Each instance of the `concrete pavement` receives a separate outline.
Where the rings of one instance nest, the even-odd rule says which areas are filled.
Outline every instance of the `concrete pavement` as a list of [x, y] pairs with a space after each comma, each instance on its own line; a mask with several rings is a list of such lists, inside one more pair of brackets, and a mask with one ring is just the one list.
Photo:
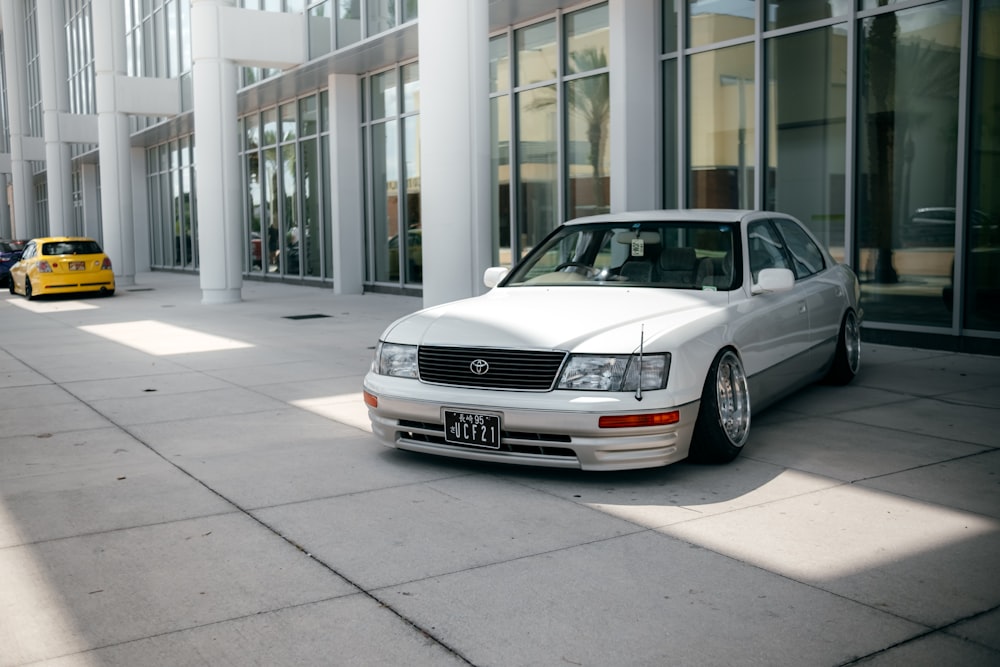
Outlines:
[[0, 295], [0, 666], [200, 665], [1000, 665], [1000, 359], [866, 344], [861, 375], [849, 388], [812, 387], [755, 417], [748, 448], [735, 463], [720, 467], [680, 464], [657, 470], [602, 474], [481, 465], [403, 453], [380, 447], [369, 434], [359, 387], [378, 335], [388, 322], [419, 307], [419, 299], [391, 295], [335, 296], [330, 290], [247, 281], [242, 304], [201, 306], [197, 276], [152, 272], [114, 297], [36, 301]]

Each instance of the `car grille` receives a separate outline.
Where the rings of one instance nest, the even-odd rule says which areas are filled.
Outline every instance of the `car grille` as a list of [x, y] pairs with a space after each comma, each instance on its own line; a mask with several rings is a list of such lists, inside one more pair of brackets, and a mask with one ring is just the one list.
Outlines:
[[[421, 346], [418, 351], [419, 379], [430, 383], [463, 387], [531, 391], [548, 391], [553, 388], [566, 356], [566, 352], [491, 348], [476, 348]], [[484, 370], [481, 374], [474, 373], [474, 368]]]

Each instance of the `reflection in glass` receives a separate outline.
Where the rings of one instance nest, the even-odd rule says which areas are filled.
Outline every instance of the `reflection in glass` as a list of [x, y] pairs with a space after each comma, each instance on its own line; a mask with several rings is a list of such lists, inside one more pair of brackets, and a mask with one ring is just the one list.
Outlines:
[[671, 53], [677, 50], [678, 38], [678, 3], [682, 0], [662, 0], [662, 51], [664, 54]]
[[374, 120], [397, 114], [396, 103], [397, 98], [396, 89], [396, 74], [395, 69], [371, 76], [371, 114], [370, 119]]
[[755, 0], [731, 0], [723, 4], [716, 0], [689, 0], [688, 47], [696, 47], [752, 35], [754, 31], [756, 7]]
[[422, 230], [420, 222], [420, 188], [421, 182], [419, 164], [419, 116], [410, 116], [403, 119], [404, 143], [404, 173], [405, 194], [403, 215], [406, 223], [402, 236], [405, 253], [402, 259], [406, 283], [422, 283]]
[[[566, 84], [567, 126], [567, 150], [569, 210], [568, 218], [609, 212], [610, 191], [610, 160], [608, 147], [610, 126], [609, 75], [605, 73], [573, 80]], [[601, 62], [607, 62], [602, 53], [583, 51], [574, 54], [578, 60], [593, 58]]]
[[317, 277], [321, 275], [320, 252], [322, 235], [321, 228], [321, 202], [323, 190], [318, 167], [317, 141], [313, 139], [301, 143], [301, 196], [303, 216], [303, 233], [299, 241], [299, 252], [303, 262], [303, 275]]
[[403, 104], [402, 113], [408, 113], [419, 111], [420, 98], [419, 75], [419, 63], [411, 63], [401, 67], [401, 72], [400, 77], [402, 81], [403, 93]]
[[[372, 126], [372, 201], [374, 278], [377, 281], [399, 280], [399, 259], [398, 191], [399, 179], [397, 121], [394, 120]], [[396, 261], [390, 263], [390, 254]]]
[[675, 208], [679, 205], [678, 190], [678, 115], [677, 70], [678, 66], [676, 58], [663, 61], [663, 134], [664, 163], [663, 198], [662, 204], [664, 208]]
[[568, 75], [608, 67], [609, 38], [608, 17], [608, 8], [605, 3], [594, 7], [569, 14], [565, 17], [566, 53], [565, 70]]
[[510, 59], [507, 35], [492, 38], [489, 43], [490, 73], [490, 92], [507, 91], [510, 87]]
[[309, 59], [316, 59], [331, 52], [333, 48], [332, 39], [333, 34], [331, 0], [311, 7], [308, 12], [308, 37]]
[[689, 186], [691, 206], [697, 208], [754, 208], [753, 188], [755, 161], [754, 152], [756, 121], [754, 104], [755, 86], [753, 44], [747, 44], [696, 54], [689, 58], [690, 175]]
[[948, 285], [954, 253], [956, 189], [955, 178], [941, 175], [954, 172], [957, 158], [958, 95], [961, 9], [959, 0], [950, 1], [867, 18], [862, 25], [859, 92], [860, 99], [857, 196], [858, 254], [857, 269], [862, 282], [866, 321], [951, 326], [952, 318], [943, 296]]
[[980, 330], [1000, 331], [1000, 189], [996, 185], [1000, 180], [1000, 86], [995, 85], [1000, 79], [1000, 0], [979, 0], [977, 20], [975, 26], [975, 59], [973, 65], [973, 96], [972, 100], [969, 183], [970, 187], [965, 229], [968, 249], [965, 256], [966, 327]]
[[802, 221], [839, 260], [843, 260], [845, 251], [844, 214], [846, 162], [846, 75], [847, 49], [846, 30], [841, 26], [792, 34], [767, 41], [769, 97], [768, 112], [768, 169], [766, 208], [790, 214]]
[[337, 4], [336, 25], [336, 48], [342, 48], [361, 40], [361, 0], [334, 0]]
[[517, 175], [520, 191], [518, 210], [518, 252], [523, 253], [534, 245], [558, 223], [557, 193], [558, 189], [558, 139], [555, 86], [545, 86], [517, 94], [518, 131], [517, 150], [518, 161]]
[[766, 11], [768, 29], [776, 29], [839, 16], [845, 16], [850, 9], [851, 0], [768, 0]]
[[396, 25], [395, 6], [395, 0], [366, 0], [367, 12], [367, 35], [372, 36], [390, 29]]
[[273, 272], [278, 270], [278, 260], [280, 232], [278, 210], [279, 206], [278, 197], [278, 169], [276, 148], [268, 148], [262, 151], [264, 177], [263, 182], [263, 209], [266, 213], [266, 236], [267, 272]]
[[297, 179], [296, 144], [282, 145], [282, 194], [283, 208], [282, 213], [284, 234], [282, 240], [283, 244], [281, 252], [283, 273], [291, 275], [300, 275], [300, 262], [299, 257], [301, 233], [298, 222], [297, 193]]
[[517, 85], [523, 86], [555, 79], [557, 75], [558, 59], [556, 47], [556, 22], [551, 20], [546, 22], [519, 29], [515, 34], [515, 47], [517, 51]]
[[493, 258], [493, 265], [511, 266], [512, 262], [510, 204], [510, 97], [505, 95], [491, 99], [491, 179], [493, 198], [492, 206]]
[[313, 95], [299, 100], [299, 136], [310, 136], [317, 133], [318, 121], [317, 97]]

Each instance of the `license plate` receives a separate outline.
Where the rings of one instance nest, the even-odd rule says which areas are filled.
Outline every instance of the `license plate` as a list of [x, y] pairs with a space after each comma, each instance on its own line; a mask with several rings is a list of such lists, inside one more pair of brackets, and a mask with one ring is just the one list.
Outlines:
[[69, 264], [69, 271], [83, 271], [86, 267], [86, 263], [82, 261], [70, 261]]
[[500, 419], [498, 415], [445, 410], [444, 414], [445, 430], [445, 439], [448, 443], [495, 449], [500, 449]]

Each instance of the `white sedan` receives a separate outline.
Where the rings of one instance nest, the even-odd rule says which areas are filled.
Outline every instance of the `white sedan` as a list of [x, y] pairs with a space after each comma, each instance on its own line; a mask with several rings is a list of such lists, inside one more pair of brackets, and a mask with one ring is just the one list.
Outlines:
[[818, 379], [846, 385], [860, 368], [860, 289], [853, 270], [836, 262], [804, 226], [790, 216], [772, 212], [689, 210], [610, 214], [573, 220], [558, 227], [511, 270], [499, 267], [486, 270], [487, 294], [425, 309], [394, 322], [382, 335], [363, 389], [375, 437], [389, 447], [465, 459], [589, 470], [612, 470], [661, 466], [685, 459], [722, 463], [735, 459], [748, 440], [752, 413]]

